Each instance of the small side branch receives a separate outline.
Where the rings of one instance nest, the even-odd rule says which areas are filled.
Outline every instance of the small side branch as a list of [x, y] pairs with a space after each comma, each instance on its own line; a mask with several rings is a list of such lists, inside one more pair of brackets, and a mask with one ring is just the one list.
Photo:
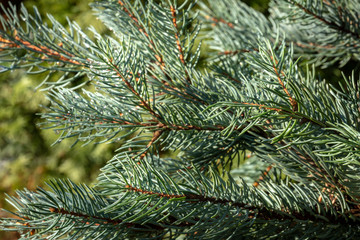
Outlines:
[[164, 230], [164, 228], [158, 225], [152, 224], [147, 224], [145, 225], [134, 223], [125, 222], [120, 219], [114, 219], [96, 216], [92, 216], [82, 213], [75, 212], [66, 210], [67, 209], [61, 208], [54, 208], [53, 207], [49, 208], [50, 213], [55, 213], [65, 215], [70, 215], [70, 216], [83, 218], [86, 224], [90, 224], [89, 220], [92, 219], [100, 223], [94, 223], [95, 227], [103, 224], [118, 225], [122, 224], [129, 228], [149, 229]]
[[17, 225], [21, 225], [27, 228], [29, 230], [27, 230], [31, 237], [32, 236], [36, 233], [35, 227], [34, 229], [34, 226], [30, 225], [29, 220], [31, 220], [27, 217], [23, 217], [23, 218], [18, 219], [15, 224]]
[[149, 143], [147, 144], [146, 149], [140, 156], [140, 159], [143, 159], [146, 155], [148, 152], [150, 148], [153, 144], [155, 141], [159, 139], [163, 132], [163, 130], [158, 130], [154, 132], [153, 135], [153, 136]]
[[150, 106], [140, 95], [134, 88], [130, 83], [123, 75], [120, 71], [117, 65], [113, 64], [111, 60], [110, 59], [110, 62], [114, 69], [116, 73], [122, 80], [128, 88], [134, 95], [138, 97], [141, 103], [140, 105], [141, 105], [153, 116], [158, 119], [161, 119], [161, 116], [154, 111]]
[[[350, 35], [355, 38], [360, 39], [360, 34], [347, 29], [343, 26], [340, 26], [338, 25], [334, 22], [326, 20], [324, 17], [320, 16], [313, 12], [308, 9], [302, 5], [298, 3], [294, 3], [295, 5], [306, 13], [312, 16], [322, 22], [329, 26], [331, 28]], [[341, 12], [341, 14], [340, 17], [342, 14]]]
[[[182, 47], [180, 42], [179, 35], [177, 28], [177, 24], [176, 11], [172, 6], [170, 6], [170, 10], [172, 15], [172, 20], [175, 30], [175, 35], [176, 43], [179, 53], [179, 57], [181, 62], [184, 66], [186, 68], [186, 64], [185, 61]], [[186, 80], [190, 85], [191, 83], [191, 81], [187, 70], [185, 69], [186, 79]]]
[[20, 48], [24, 47], [34, 52], [45, 55], [43, 57], [43, 58], [50, 57], [54, 58], [54, 59], [72, 64], [77, 65], [84, 65], [84, 64], [78, 61], [71, 59], [71, 57], [75, 57], [71, 54], [66, 52], [66, 56], [65, 56], [57, 51], [56, 51], [45, 46], [37, 46], [27, 41], [22, 39], [18, 36], [15, 36], [15, 41], [10, 40], [0, 37], [0, 43], [1, 43], [0, 47], [0, 51], [4, 49], [5, 48]]
[[147, 37], [151, 44], [150, 48], [151, 47], [152, 48], [154, 44], [152, 40], [152, 38], [151, 40], [148, 34], [145, 30], [139, 23], [138, 19], [126, 8], [124, 3], [120, 0], [117, 2], [122, 6], [125, 13], [127, 13], [130, 18], [134, 21], [136, 26], [140, 32], [141, 32]]
[[176, 11], [171, 5], [170, 9], [172, 14], [172, 21], [174, 26], [176, 30], [175, 35], [176, 42], [179, 53], [179, 57], [182, 63], [185, 65], [185, 62], [182, 48], [180, 42], [177, 29], [177, 22], [176, 15]]
[[230, 51], [230, 50], [222, 52], [217, 53], [220, 55], [231, 56], [232, 56], [242, 53], [248, 53], [253, 51], [258, 52], [259, 52], [259, 49], [257, 48], [254, 48], [250, 49], [243, 49]]
[[249, 103], [243, 102], [240, 104], [251, 105], [249, 106], [259, 107], [260, 109], [263, 108], [268, 110], [272, 110], [278, 112], [282, 112], [283, 110], [278, 108], [268, 107], [262, 104], [253, 103]]
[[131, 186], [132, 185], [126, 185], [125, 187], [128, 191], [141, 193], [142, 194], [151, 195], [155, 195], [159, 197], [172, 199], [175, 198], [183, 198], [187, 196], [183, 194], [168, 194], [157, 192], [156, 192], [145, 190]]
[[217, 18], [207, 15], [204, 17], [208, 20], [210, 20], [214, 22], [214, 24], [222, 23], [230, 27], [230, 28], [234, 28], [234, 25], [232, 23], [228, 22], [221, 18]]
[[309, 42], [305, 44], [298, 42], [293, 42], [293, 44], [301, 48], [307, 49], [311, 49], [311, 50], [316, 48], [321, 49], [333, 49], [336, 47], [332, 45], [320, 45], [315, 43]]
[[[281, 78], [281, 77], [276, 66], [278, 63], [278, 61], [271, 56], [270, 55], [271, 60], [275, 62], [275, 64], [273, 64], [273, 68], [276, 75], [280, 84], [282, 87], [284, 91], [288, 97], [293, 110], [295, 113], [298, 109], [298, 105], [295, 99], [293, 98], [292, 97]], [[285, 74], [282, 70], [281, 73], [284, 77], [285, 75]]]
[[140, 32], [143, 33], [148, 40], [150, 44], [149, 45], [150, 49], [151, 49], [155, 52], [155, 56], [154, 56], [157, 61], [157, 63], [163, 71], [165, 64], [161, 55], [156, 53], [158, 52], [156, 49], [154, 41], [150, 38], [149, 34], [147, 33], [143, 26], [140, 25], [139, 21], [129, 10], [121, 0], [119, 0], [118, 3], [123, 7], [123, 11], [134, 21], [135, 25]]

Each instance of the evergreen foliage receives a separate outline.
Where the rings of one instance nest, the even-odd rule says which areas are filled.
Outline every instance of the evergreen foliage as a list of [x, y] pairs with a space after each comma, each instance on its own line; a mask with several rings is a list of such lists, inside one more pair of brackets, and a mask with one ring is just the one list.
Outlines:
[[[331, 1], [272, 0], [269, 18], [236, 0], [213, 0], [207, 4], [190, 1], [180, 4], [171, 0], [158, 3], [151, 1], [106, 0], [92, 3], [97, 15], [112, 32], [112, 36], [102, 36], [92, 29], [94, 38], [88, 37], [76, 23], [69, 22], [68, 30], [49, 15], [50, 24], [45, 23], [36, 9], [32, 15], [23, 7], [17, 16], [15, 8], [6, 10], [6, 17], [0, 19], [4, 30], [0, 32], [2, 66], [4, 70], [24, 69], [30, 74], [48, 73], [41, 86], [52, 103], [43, 115], [45, 128], [50, 128], [59, 133], [58, 143], [67, 138], [75, 139], [75, 143], [121, 143], [115, 155], [102, 169], [95, 187], [77, 184], [69, 180], [54, 180], [47, 183], [51, 190], [19, 191], [17, 197], [8, 196], [8, 200], [16, 209], [13, 218], [2, 219], [0, 225], [3, 230], [21, 232], [22, 239], [267, 239], [355, 239], [360, 237], [360, 170], [359, 166], [360, 146], [360, 98], [357, 76], [342, 76], [338, 88], [318, 78], [315, 66], [336, 68], [351, 60], [359, 60], [360, 33], [359, 0]], [[203, 60], [199, 40], [210, 47]], [[48, 81], [53, 73], [58, 75], [57, 81]], [[251, 158], [245, 160], [244, 155], [251, 152]], [[165, 155], [164, 151], [173, 152], [172, 157]]]

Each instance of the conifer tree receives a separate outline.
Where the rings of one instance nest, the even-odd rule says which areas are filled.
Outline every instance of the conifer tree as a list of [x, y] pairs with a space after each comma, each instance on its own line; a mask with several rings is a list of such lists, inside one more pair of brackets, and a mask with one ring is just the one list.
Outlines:
[[[41, 86], [52, 103], [42, 116], [45, 125], [59, 133], [58, 142], [69, 137], [77, 142], [120, 145], [119, 149], [103, 168], [94, 187], [74, 183], [70, 180], [53, 180], [48, 182], [49, 190], [40, 188], [36, 191], [22, 190], [7, 199], [15, 208], [14, 217], [1, 219], [1, 230], [21, 232], [21, 239], [296, 239], [359, 239], [360, 233], [360, 93], [356, 74], [339, 78], [337, 87], [318, 77], [317, 68], [338, 68], [350, 61], [360, 61], [360, 2], [356, 0], [272, 0], [269, 18], [236, 0], [187, 1], [181, 4], [176, 1], [104, 0], [92, 3], [97, 16], [113, 33], [103, 37], [92, 28], [93, 38], [88, 37], [75, 23], [69, 22], [68, 30], [49, 15], [47, 24], [36, 10], [31, 15], [23, 6], [18, 16], [15, 7], [5, 10], [6, 14], [1, 20], [3, 29], [0, 34], [2, 68], [6, 70], [23, 69], [28, 73], [46, 77]], [[199, 40], [208, 46], [204, 54]]]

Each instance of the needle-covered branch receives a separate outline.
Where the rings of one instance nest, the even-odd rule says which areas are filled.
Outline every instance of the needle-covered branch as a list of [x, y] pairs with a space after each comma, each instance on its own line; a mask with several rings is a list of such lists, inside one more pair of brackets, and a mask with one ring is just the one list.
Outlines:
[[[50, 103], [46, 108], [41, 125], [54, 130], [60, 135], [56, 143], [68, 138], [77, 141], [116, 144], [117, 152], [102, 169], [94, 188], [75, 184], [70, 181], [56, 180], [49, 184], [49, 190], [19, 191], [17, 197], [8, 197], [8, 201], [15, 207], [14, 218], [1, 219], [0, 226], [3, 230], [21, 232], [23, 239], [227, 239], [291, 239], [295, 238], [356, 239], [360, 234], [360, 170], [359, 166], [360, 146], [360, 97], [357, 76], [343, 76], [337, 88], [319, 78], [315, 67], [303, 67], [306, 63], [300, 55], [326, 68], [338, 60], [345, 62], [350, 58], [358, 59], [359, 23], [356, 1], [298, 1], [272, 0], [269, 18], [237, 0], [198, 1], [201, 11], [195, 12], [197, 1], [187, 1], [180, 5], [178, 1], [105, 0], [93, 2], [92, 6], [111, 32], [108, 36], [102, 36], [92, 29], [93, 37], [89, 37], [73, 22], [66, 29], [50, 17], [51, 26], [45, 24], [36, 10], [33, 17], [23, 7], [19, 17], [15, 9], [5, 10], [6, 18], [0, 18], [4, 29], [0, 32], [1, 68], [5, 70], [26, 69], [30, 73], [47, 73], [56, 77], [44, 81]], [[200, 40], [207, 41], [206, 54], [200, 59]], [[200, 32], [200, 22], [204, 32]]]

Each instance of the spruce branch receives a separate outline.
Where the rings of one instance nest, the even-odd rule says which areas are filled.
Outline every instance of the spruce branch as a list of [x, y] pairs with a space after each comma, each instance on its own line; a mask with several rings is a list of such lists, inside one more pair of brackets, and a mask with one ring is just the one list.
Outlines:
[[[313, 12], [309, 9], [305, 7], [299, 3], [295, 1], [288, 1], [290, 2], [301, 9], [302, 10], [306, 13], [310, 15], [329, 26], [334, 29], [342, 32], [346, 34], [350, 34], [351, 36], [355, 38], [360, 39], [360, 34], [350, 30], [350, 29], [345, 28], [345, 26], [344, 25], [340, 26], [336, 23], [331, 21], [329, 21], [321, 16]], [[343, 12], [342, 8], [339, 5], [337, 8], [340, 16], [340, 18], [342, 18]], [[325, 4], [329, 6], [333, 6], [327, 1], [324, 1]], [[351, 24], [352, 26], [353, 22], [350, 22], [349, 18], [347, 18], [347, 22]]]
[[[326, 66], [326, 64], [332, 64], [338, 61], [344, 66], [350, 58], [354, 57], [358, 59], [359, 47], [359, 26], [357, 18], [358, 14], [358, 7], [350, 3], [345, 4], [341, 1], [309, 1], [273, 1], [271, 10], [272, 14], [275, 19], [280, 19], [280, 27], [286, 29], [288, 38], [292, 40], [299, 51], [299, 55], [306, 56], [318, 65]], [[335, 53], [341, 53], [341, 57]], [[290, 17], [296, 15], [298, 17]], [[318, 33], [315, 35], [311, 34]]]
[[[1, 38], [0, 37], [0, 41], [2, 44], [1, 49], [14, 48], [25, 48], [38, 53], [43, 54], [43, 57], [40, 59], [45, 59], [49, 57], [63, 62], [70, 63], [76, 65], [83, 65], [79, 61], [73, 60], [70, 58], [75, 56], [71, 55], [73, 54], [68, 53], [62, 49], [62, 54], [45, 46], [36, 46], [27, 41], [24, 40], [17, 36], [15, 31], [15, 39], [13, 40], [9, 40]], [[60, 49], [62, 47], [62, 43], [60, 43], [59, 45]], [[65, 53], [65, 56], [61, 55]]]
[[[355, 76], [345, 77], [339, 89], [317, 78], [315, 68], [301, 68], [302, 60], [297, 58], [301, 54], [326, 67], [334, 60], [357, 56], [357, 23], [356, 6], [349, 5], [349, 10], [337, 2], [321, 1], [272, 1], [272, 15], [268, 18], [236, 0], [214, 0], [207, 5], [201, 4], [201, 17], [192, 11], [196, 1], [189, 1], [178, 7], [176, 0], [161, 3], [123, 0], [96, 1], [93, 5], [100, 19], [111, 29], [113, 35], [104, 37], [92, 29], [95, 41], [86, 36], [73, 22], [67, 30], [50, 17], [52, 26], [43, 23], [37, 12], [32, 16], [22, 9], [26, 28], [22, 28], [14, 9], [7, 11], [9, 20], [1, 19], [6, 29], [0, 33], [2, 62], [7, 70], [21, 68], [65, 74], [56, 82], [47, 82], [50, 104], [43, 116], [46, 126], [60, 132], [58, 142], [66, 138], [74, 138], [78, 141], [119, 142], [120, 146], [112, 159], [102, 169], [94, 188], [62, 180], [53, 180], [49, 185], [50, 190], [18, 191], [18, 197], [7, 197], [16, 209], [13, 218], [1, 219], [0, 226], [5, 230], [22, 232], [23, 238], [106, 239], [132, 238], [153, 239], [223, 239], [314, 238], [353, 238], [359, 235], [360, 190], [359, 165], [360, 108], [358, 85]], [[206, 60], [209, 64], [199, 70], [200, 47], [194, 48], [200, 32], [198, 19], [204, 22], [206, 39], [213, 51]], [[91, 89], [86, 89], [81, 85], [74, 86], [73, 79], [81, 74], [87, 76]], [[329, 38], [309, 40], [309, 35], [325, 24], [329, 26], [318, 34], [322, 37], [331, 34]], [[238, 168], [242, 176], [236, 179], [231, 176], [232, 168]], [[254, 155], [250, 160], [243, 157], [248, 150]], [[173, 156], [164, 156], [163, 151], [174, 152]], [[303, 26], [298, 22], [304, 17]]]
[[[165, 64], [163, 61], [162, 55], [157, 50], [153, 40], [152, 40], [147, 32], [144, 27], [139, 24], [139, 21], [137, 17], [133, 15], [130, 11], [126, 6], [123, 1], [119, 0], [118, 2], [121, 6], [126, 14], [135, 22], [135, 25], [140, 32], [143, 33], [149, 42], [149, 46], [155, 53], [155, 59], [157, 60], [157, 64], [163, 69]], [[129, 4], [128, 2], [127, 4]]]
[[[210, 203], [224, 205], [232, 204], [230, 205], [233, 207], [243, 208], [251, 212], [246, 214], [247, 218], [260, 220], [269, 220], [275, 218], [284, 221], [287, 219], [291, 221], [312, 219], [317, 222], [324, 221], [313, 217], [310, 210], [309, 215], [292, 212], [288, 209], [276, 210], [276, 211], [265, 208], [253, 206], [243, 202], [245, 200], [241, 197], [238, 198], [240, 202], [236, 200], [227, 200], [225, 194], [223, 198], [211, 197], [211, 193], [206, 192], [213, 188], [205, 186], [211, 182], [203, 177], [197, 180], [197, 177], [193, 176], [194, 169], [183, 170], [179, 173], [183, 179], [189, 178], [190, 179], [185, 181], [190, 184], [188, 191], [186, 185], [182, 184], [177, 187], [175, 186], [169, 189], [170, 186], [164, 185], [167, 177], [164, 177], [164, 174], [153, 172], [158, 179], [162, 182], [161, 187], [162, 191], [147, 190], [147, 186], [156, 185], [156, 181], [149, 172], [145, 171], [144, 168], [148, 169], [146, 161], [139, 165], [135, 164], [133, 169], [134, 173], [127, 172], [125, 175], [121, 174], [124, 184], [123, 188], [127, 191], [132, 192], [138, 196], [139, 201], [144, 201], [143, 197], [147, 196], [146, 199], [153, 201], [158, 201], [153, 198], [168, 199], [163, 201], [171, 201], [178, 206], [179, 201], [184, 201], [189, 202], [191, 207], [195, 207], [199, 204], [206, 204]], [[127, 170], [129, 168], [124, 165], [128, 164], [132, 165], [131, 162], [125, 161], [123, 167], [119, 168], [112, 174], [111, 168], [104, 169], [104, 176], [108, 175], [107, 179], [116, 185], [120, 184], [119, 180], [115, 180], [121, 175], [115, 174]], [[218, 189], [215, 194], [220, 197], [222, 189], [227, 192], [235, 191], [235, 185], [230, 185], [226, 187]], [[336, 222], [341, 220], [336, 217], [335, 218], [329, 215], [327, 221], [332, 221]], [[158, 215], [161, 208], [160, 206], [155, 210]], [[127, 179], [133, 179], [130, 184]], [[268, 189], [272, 187], [267, 184]], [[139, 177], [134, 178], [133, 174]], [[274, 194], [271, 191], [267, 194]], [[241, 219], [242, 214], [238, 216]], [[145, 178], [149, 180], [141, 180]], [[194, 187], [190, 187], [192, 185], [196, 185]], [[155, 187], [151, 187], [151, 189], [155, 189]], [[285, 192], [280, 193], [285, 195]], [[190, 225], [184, 224], [188, 227]], [[142, 176], [146, 172], [148, 173]], [[220, 184], [226, 184], [224, 182]], [[314, 200], [316, 201], [316, 195]]]
[[[102, 213], [100, 209], [107, 204], [107, 200], [97, 195], [94, 189], [87, 187], [75, 184], [70, 181], [59, 181], [51, 181], [48, 186], [55, 192], [48, 192], [42, 189], [38, 189], [37, 193], [32, 193], [26, 190], [18, 193], [21, 201], [12, 197], [13, 202], [18, 210], [18, 215], [20, 219], [2, 219], [2, 226], [9, 230], [15, 227], [21, 227], [24, 232], [23, 237], [31, 239], [51, 237], [55, 237], [65, 235], [67, 239], [80, 239], [84, 237], [97, 237], [105, 239], [109, 239], [113, 237], [119, 237], [123, 234], [129, 234], [131, 228], [144, 234], [164, 230], [161, 226], [149, 224], [139, 224], [130, 222], [126, 222], [109, 214]], [[45, 205], [41, 204], [46, 201]]]
[[[284, 1], [270, 1], [270, 8], [271, 15], [268, 20], [263, 15], [256, 13], [245, 4], [234, 1], [227, 1], [223, 3], [219, 1], [214, 1], [210, 2], [211, 8], [202, 4], [203, 12], [202, 14], [209, 23], [209, 35], [213, 37], [209, 44], [214, 46], [215, 51], [219, 56], [214, 55], [214, 59], [232, 56], [245, 50], [256, 47], [251, 44], [254, 40], [256, 34], [260, 33], [272, 42], [276, 42], [276, 35], [278, 31], [286, 33], [286, 38], [284, 38], [288, 46], [294, 43], [296, 56], [310, 59], [312, 63], [319, 65], [332, 64], [339, 60], [343, 66], [352, 57], [358, 58], [359, 54], [358, 42], [359, 26], [357, 19], [358, 10], [357, 5], [348, 3], [347, 7], [340, 1], [335, 1], [332, 5], [323, 1]], [[222, 28], [218, 26], [219, 19], [225, 19], [236, 24], [228, 28]], [[231, 13], [227, 13], [221, 9], [231, 9]], [[256, 21], [244, 21], [240, 19], [256, 19]], [[258, 33], [253, 31], [257, 29], [261, 30]], [[340, 52], [342, 57], [338, 57]]]

